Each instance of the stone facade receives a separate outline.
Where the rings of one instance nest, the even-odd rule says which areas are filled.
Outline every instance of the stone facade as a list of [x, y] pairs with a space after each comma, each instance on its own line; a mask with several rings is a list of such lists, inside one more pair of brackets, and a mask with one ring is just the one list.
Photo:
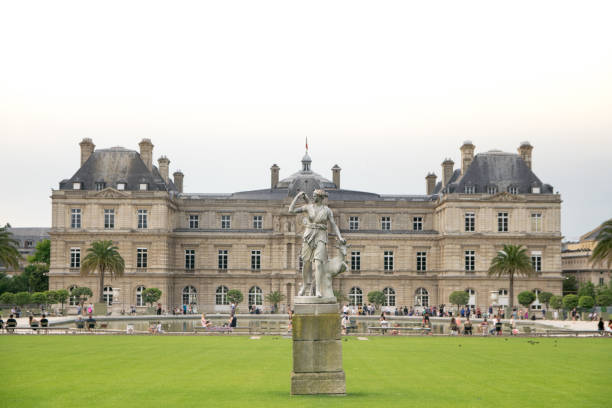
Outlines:
[[[97, 298], [97, 277], [80, 277], [76, 253], [83, 257], [93, 240], [113, 239], [125, 260], [125, 276], [107, 281], [115, 311], [138, 305], [138, 287], [156, 287], [161, 289], [164, 309], [194, 303], [200, 311], [229, 310], [223, 291], [238, 288], [245, 296], [245, 304], [257, 304], [266, 309], [272, 306], [264, 299], [267, 294], [279, 290], [285, 297], [283, 303], [292, 304], [301, 280], [299, 255], [302, 242], [302, 216], [289, 214], [287, 209], [293, 195], [300, 189], [311, 193], [314, 188], [325, 188], [329, 195], [327, 202], [345, 239], [352, 245], [346, 258], [351, 269], [334, 281], [334, 287], [354, 303], [367, 303], [367, 293], [376, 290], [386, 291], [390, 306], [430, 306], [448, 303], [449, 294], [456, 290], [472, 290], [471, 304], [482, 307], [506, 303], [507, 280], [487, 277], [487, 268], [498, 250], [506, 243], [525, 245], [541, 269], [532, 279], [519, 279], [515, 284], [515, 293], [536, 289], [561, 294], [561, 269], [560, 196], [539, 181], [518, 155], [495, 152], [473, 156], [473, 144], [462, 150], [462, 169], [450, 170], [444, 183], [435, 183], [432, 173], [427, 176], [428, 194], [390, 196], [340, 189], [340, 167], [334, 166], [331, 182], [312, 171], [310, 156], [303, 157], [301, 171], [279, 181], [278, 166], [271, 167], [271, 186], [265, 189], [227, 194], [194, 194], [182, 192], [183, 174], [176, 172], [174, 182], [168, 176], [168, 158], [160, 160], [161, 173], [155, 165], [149, 166], [153, 145], [147, 140], [144, 154], [120, 148], [81, 152], [84, 160], [78, 172], [52, 192], [52, 209], [50, 289], [69, 288], [76, 285], [90, 287]], [[481, 182], [483, 167], [490, 168], [499, 159], [503, 178], [496, 182], [491, 178]], [[330, 236], [330, 257], [336, 255]]]
[[592, 282], [595, 286], [602, 285], [608, 285], [612, 279], [612, 275], [611, 271], [605, 268], [605, 265], [594, 265], [590, 260], [593, 251], [597, 244], [596, 238], [599, 233], [601, 225], [593, 230], [581, 236], [578, 242], [570, 242], [564, 243], [561, 255], [562, 263], [562, 272], [563, 276], [575, 276], [579, 283]]

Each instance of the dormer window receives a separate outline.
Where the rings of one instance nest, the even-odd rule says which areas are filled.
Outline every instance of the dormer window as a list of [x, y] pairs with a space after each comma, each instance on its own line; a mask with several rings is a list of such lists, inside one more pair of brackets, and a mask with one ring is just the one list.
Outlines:
[[104, 189], [105, 187], [105, 183], [103, 182], [96, 182], [95, 185], [96, 190], [99, 191]]
[[535, 194], [540, 194], [541, 191], [539, 186], [533, 186], [532, 189], [532, 193]]
[[509, 186], [508, 189], [508, 193], [511, 194], [518, 194], [518, 187], [514, 186]]
[[148, 184], [146, 183], [140, 183], [139, 186], [139, 190], [144, 191], [146, 191], [148, 188]]
[[74, 182], [73, 185], [73, 189], [76, 190], [80, 190], [81, 188], [81, 183], [79, 182]]
[[126, 183], [120, 182], [121, 183], [117, 183], [117, 190], [125, 190], [126, 188]]
[[473, 186], [465, 186], [465, 194], [474, 194], [475, 192], [475, 187]]
[[487, 194], [492, 195], [496, 194], [497, 192], [497, 187], [495, 186], [488, 186], [487, 189]]

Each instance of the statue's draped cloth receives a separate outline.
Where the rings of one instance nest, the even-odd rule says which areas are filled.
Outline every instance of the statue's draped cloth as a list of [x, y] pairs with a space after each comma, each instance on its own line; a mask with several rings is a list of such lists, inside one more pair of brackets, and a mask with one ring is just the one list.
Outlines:
[[315, 205], [311, 205], [307, 212], [308, 216], [306, 221], [301, 254], [304, 262], [308, 261], [319, 260], [322, 262], [327, 262], [327, 252], [326, 248], [327, 240], [327, 230], [328, 214], [329, 208], [325, 206], [321, 206], [317, 209]]

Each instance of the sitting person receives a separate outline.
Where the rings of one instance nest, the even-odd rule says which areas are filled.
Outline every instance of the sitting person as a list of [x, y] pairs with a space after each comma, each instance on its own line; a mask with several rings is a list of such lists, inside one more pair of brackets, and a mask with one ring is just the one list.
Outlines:
[[17, 327], [17, 322], [12, 313], [7, 320], [6, 325], [7, 333], [14, 333], [14, 328]]
[[96, 320], [93, 318], [91, 314], [89, 314], [89, 316], [87, 320], [86, 321], [88, 330], [96, 329], [95, 328], [96, 324]]
[[389, 321], [387, 321], [385, 315], [383, 311], [379, 319], [380, 325], [382, 329], [381, 332], [383, 335], [386, 334], [387, 330], [388, 327], [389, 329]]
[[85, 323], [82, 317], [80, 315], [75, 322], [77, 330], [78, 329], [83, 329], [85, 327]]
[[37, 328], [39, 327], [39, 323], [38, 320], [34, 319], [33, 316], [29, 316], [29, 324], [31, 328], [32, 328], [35, 333], [37, 332]]
[[2, 315], [0, 315], [0, 334], [3, 331], [4, 327], [4, 320], [2, 319]]
[[48, 327], [49, 322], [45, 315], [43, 314], [41, 319], [40, 322], [40, 326], [44, 328]]
[[230, 316], [229, 323], [229, 327], [233, 329], [234, 328], [236, 328], [237, 323], [237, 319], [234, 313]]
[[454, 317], [451, 317], [450, 324], [450, 334], [453, 335], [457, 335], [458, 333], [458, 326]]
[[482, 335], [485, 336], [488, 334], [488, 326], [489, 324], [486, 317], [485, 317], [481, 323], [481, 325]]
[[206, 319], [205, 313], [202, 313], [201, 318], [201, 323], [202, 327], [209, 327], [211, 326], [211, 322], [210, 321]]
[[472, 323], [468, 317], [465, 323], [464, 324], [464, 335], [472, 335]]

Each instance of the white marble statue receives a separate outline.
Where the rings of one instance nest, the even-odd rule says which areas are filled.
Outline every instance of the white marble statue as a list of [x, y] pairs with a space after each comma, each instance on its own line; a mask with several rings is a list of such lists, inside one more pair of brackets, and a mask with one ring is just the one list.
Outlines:
[[[346, 270], [345, 256], [347, 246], [334, 220], [332, 211], [323, 202], [328, 193], [319, 189], [313, 192], [313, 199], [309, 198], [304, 192], [299, 192], [289, 206], [289, 212], [295, 214], [302, 212], [306, 213], [305, 222], [305, 228], [301, 253], [303, 261], [303, 283], [299, 291], [298, 296], [315, 296], [321, 298], [334, 298], [331, 282], [332, 277]], [[333, 232], [338, 239], [341, 256], [329, 260], [327, 255], [328, 223], [330, 224]], [[307, 203], [303, 206], [296, 208], [296, 203], [302, 196]]]

